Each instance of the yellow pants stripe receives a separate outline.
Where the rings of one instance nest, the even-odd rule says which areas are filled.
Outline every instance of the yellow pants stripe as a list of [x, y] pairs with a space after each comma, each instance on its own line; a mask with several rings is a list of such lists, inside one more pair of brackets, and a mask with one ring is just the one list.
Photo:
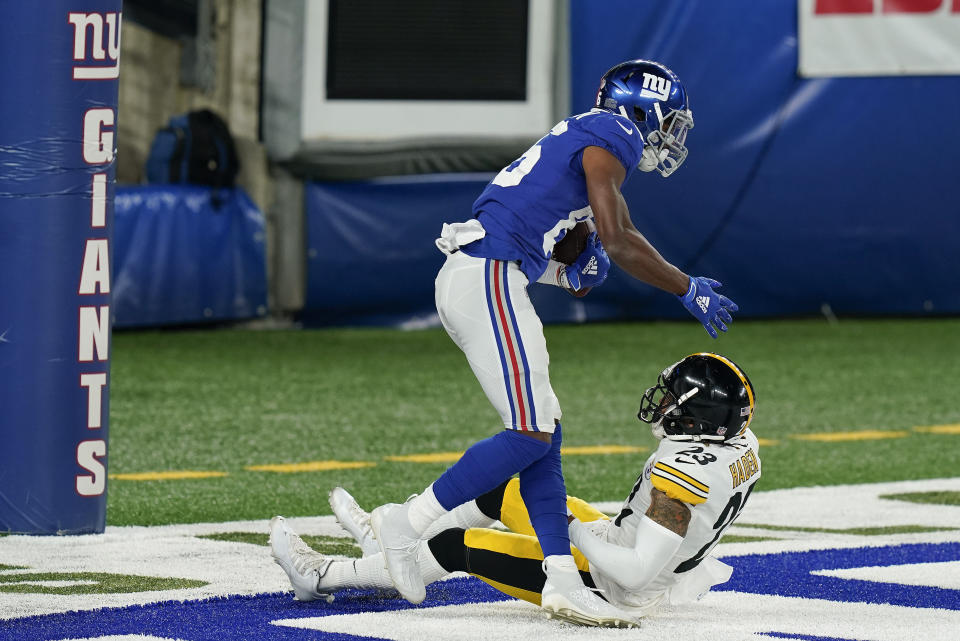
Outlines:
[[501, 592], [515, 598], [529, 602], [539, 606], [541, 605], [541, 594], [539, 593], [512, 586], [492, 580], [476, 574], [472, 575], [482, 580]]

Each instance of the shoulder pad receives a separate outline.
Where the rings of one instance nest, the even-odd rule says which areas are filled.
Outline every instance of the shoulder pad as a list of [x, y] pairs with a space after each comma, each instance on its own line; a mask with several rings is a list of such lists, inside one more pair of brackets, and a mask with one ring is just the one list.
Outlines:
[[628, 169], [628, 173], [640, 162], [644, 141], [641, 134], [635, 125], [630, 120], [619, 115], [604, 111], [598, 111], [582, 114], [572, 119], [586, 136], [594, 139], [591, 144], [605, 149], [614, 155]]
[[650, 479], [653, 486], [671, 498], [695, 505], [706, 502], [709, 494], [709, 486], [696, 478], [686, 471], [682, 470], [671, 460], [668, 458], [657, 462], [652, 466]]

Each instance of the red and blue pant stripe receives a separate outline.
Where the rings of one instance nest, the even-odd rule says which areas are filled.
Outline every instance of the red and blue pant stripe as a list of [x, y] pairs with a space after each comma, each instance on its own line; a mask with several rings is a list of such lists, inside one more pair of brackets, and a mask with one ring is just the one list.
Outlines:
[[510, 296], [508, 280], [508, 262], [491, 259], [486, 259], [485, 279], [487, 303], [502, 368], [507, 397], [511, 412], [513, 429], [538, 431], [530, 373], [519, 327]]

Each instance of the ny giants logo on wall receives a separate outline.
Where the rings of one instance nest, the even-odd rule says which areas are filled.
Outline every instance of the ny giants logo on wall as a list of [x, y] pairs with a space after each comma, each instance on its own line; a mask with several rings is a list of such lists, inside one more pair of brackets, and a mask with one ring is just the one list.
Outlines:
[[119, 74], [120, 39], [121, 15], [118, 11], [104, 14], [96, 13], [68, 13], [68, 20], [74, 27], [73, 59], [76, 63], [73, 68], [73, 79], [80, 80], [117, 79]]
[[885, 14], [922, 14], [939, 12], [949, 5], [951, 13], [960, 13], [960, 0], [816, 0], [814, 14], [871, 14], [878, 12]]
[[[91, 368], [79, 376], [79, 386], [85, 390], [87, 398], [86, 428], [90, 437], [79, 442], [76, 449], [76, 464], [87, 473], [76, 475], [75, 488], [79, 496], [92, 497], [100, 496], [105, 492], [107, 475], [103, 460], [107, 455], [107, 442], [100, 432], [104, 424], [104, 400], [108, 385], [107, 369], [109, 364], [110, 304], [84, 304], [90, 297], [110, 295], [110, 254], [107, 224], [107, 189], [110, 178], [108, 174], [114, 161], [116, 110], [113, 106], [87, 108], [82, 115], [82, 146], [80, 152], [85, 165], [92, 168], [88, 217], [91, 237], [86, 238], [77, 291], [81, 301], [78, 312], [78, 363]], [[119, 74], [121, 12], [104, 13], [68, 13], [68, 22], [74, 27], [72, 79], [76, 81], [116, 80]]]

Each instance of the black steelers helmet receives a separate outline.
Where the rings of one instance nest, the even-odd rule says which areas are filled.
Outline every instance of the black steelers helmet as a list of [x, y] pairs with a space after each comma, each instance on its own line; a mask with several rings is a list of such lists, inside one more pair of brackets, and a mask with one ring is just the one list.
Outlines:
[[638, 415], [640, 420], [651, 425], [656, 437], [680, 441], [724, 442], [740, 436], [751, 422], [755, 409], [756, 397], [752, 384], [742, 369], [731, 360], [715, 353], [697, 353], [687, 357], [663, 371], [656, 385], [645, 392]]

